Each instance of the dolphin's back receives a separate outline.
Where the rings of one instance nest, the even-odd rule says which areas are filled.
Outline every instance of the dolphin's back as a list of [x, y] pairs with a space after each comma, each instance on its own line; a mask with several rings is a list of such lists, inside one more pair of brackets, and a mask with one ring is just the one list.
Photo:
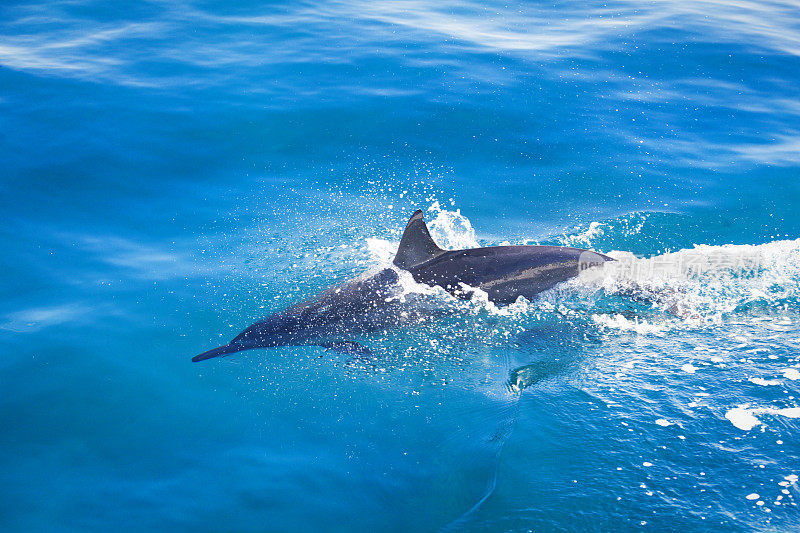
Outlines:
[[468, 296], [471, 292], [462, 285], [484, 290], [492, 302], [499, 303], [512, 303], [521, 295], [529, 299], [559, 283], [578, 275], [582, 269], [601, 264], [612, 259], [596, 252], [570, 247], [542, 246], [501, 246], [449, 251], [441, 249], [433, 240], [424, 221], [422, 211], [418, 210], [411, 217], [401, 240], [394, 262], [395, 266], [410, 272], [417, 282], [432, 285], [438, 285], [453, 293]]
[[512, 303], [520, 296], [530, 299], [555, 285], [578, 275], [583, 269], [603, 263], [611, 258], [595, 252], [576, 248], [547, 246], [500, 246], [444, 252], [421, 264], [415, 266], [409, 270], [417, 282], [442, 286], [451, 291], [456, 291], [465, 285], [485, 291], [493, 303]]

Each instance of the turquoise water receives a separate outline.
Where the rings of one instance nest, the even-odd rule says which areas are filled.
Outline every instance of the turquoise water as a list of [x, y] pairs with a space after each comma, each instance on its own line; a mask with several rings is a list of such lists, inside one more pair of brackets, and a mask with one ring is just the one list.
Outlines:
[[[795, 531], [799, 522], [797, 476], [800, 472], [800, 136], [800, 6], [792, 2], [572, 2], [548, 3], [400, 2], [70, 2], [30, 3], [12, 1], [0, 5], [0, 237], [3, 249], [0, 288], [0, 528], [10, 531], [676, 531]], [[359, 339], [376, 357], [359, 361], [315, 347], [266, 348], [194, 365], [189, 358], [230, 338], [263, 315], [389, 262], [408, 215], [422, 207], [437, 241], [450, 248], [527, 242], [596, 248], [619, 259], [616, 268], [587, 274], [530, 301], [499, 309], [479, 299], [459, 303], [440, 293], [422, 294], [431, 306], [455, 311], [418, 327], [375, 333]]]

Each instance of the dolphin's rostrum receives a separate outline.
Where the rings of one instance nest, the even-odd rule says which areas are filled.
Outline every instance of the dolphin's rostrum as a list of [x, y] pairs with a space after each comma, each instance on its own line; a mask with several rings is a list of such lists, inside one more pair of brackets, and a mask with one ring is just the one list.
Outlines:
[[401, 291], [398, 269], [408, 271], [418, 283], [441, 287], [458, 297], [470, 297], [470, 287], [486, 291], [491, 302], [502, 304], [515, 302], [520, 295], [529, 299], [561, 282], [576, 276], [582, 269], [600, 265], [613, 259], [596, 252], [568, 247], [542, 246], [499, 246], [449, 251], [440, 248], [433, 240], [423, 219], [423, 212], [419, 210], [413, 214], [406, 227], [393, 263], [396, 268], [385, 268], [370, 276], [353, 280], [331, 288], [314, 297], [271, 315], [247, 328], [228, 344], [193, 357], [194, 362], [254, 348], [311, 344], [351, 353], [361, 353], [369, 351], [351, 340], [353, 336], [376, 329], [396, 326], [408, 320], [409, 312], [399, 295]]

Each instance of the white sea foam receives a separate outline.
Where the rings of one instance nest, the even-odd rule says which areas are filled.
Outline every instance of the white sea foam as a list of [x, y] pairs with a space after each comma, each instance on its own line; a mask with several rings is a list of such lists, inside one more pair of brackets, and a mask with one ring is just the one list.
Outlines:
[[764, 386], [771, 386], [780, 385], [781, 383], [780, 381], [776, 380], [768, 380], [761, 378], [750, 378], [749, 381], [757, 385]]
[[637, 318], [629, 319], [620, 314], [609, 315], [605, 314], [593, 314], [591, 317], [595, 324], [608, 329], [623, 331], [631, 331], [640, 334], [662, 334], [669, 328], [664, 324], [652, 324], [646, 320]]
[[797, 371], [799, 370], [792, 368], [787, 369], [783, 370], [783, 376], [788, 379], [792, 380], [796, 380], [800, 379], [800, 371]]
[[737, 428], [747, 431], [760, 424], [760, 420], [754, 416], [752, 411], [742, 407], [740, 407], [731, 409], [726, 412], [725, 417]]
[[790, 418], [800, 418], [800, 407], [782, 408], [775, 408], [771, 407], [761, 408], [749, 408], [749, 404], [745, 404], [738, 407], [730, 409], [726, 412], [725, 417], [736, 427], [746, 432], [763, 423], [756, 415], [761, 415], [765, 414]]

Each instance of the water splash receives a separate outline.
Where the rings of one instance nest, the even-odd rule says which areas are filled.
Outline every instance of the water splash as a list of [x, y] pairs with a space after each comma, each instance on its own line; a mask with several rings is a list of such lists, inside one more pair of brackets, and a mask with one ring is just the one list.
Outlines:
[[442, 208], [437, 200], [427, 209], [433, 216], [428, 225], [429, 229], [434, 240], [440, 247], [447, 249], [462, 249], [479, 247], [472, 225], [468, 218], [461, 213], [459, 208], [453, 211]]
[[605, 234], [605, 230], [609, 228], [608, 224], [599, 222], [593, 221], [585, 229], [581, 229], [575, 234], [565, 234], [557, 238], [561, 245], [574, 247], [591, 247], [593, 243]]

